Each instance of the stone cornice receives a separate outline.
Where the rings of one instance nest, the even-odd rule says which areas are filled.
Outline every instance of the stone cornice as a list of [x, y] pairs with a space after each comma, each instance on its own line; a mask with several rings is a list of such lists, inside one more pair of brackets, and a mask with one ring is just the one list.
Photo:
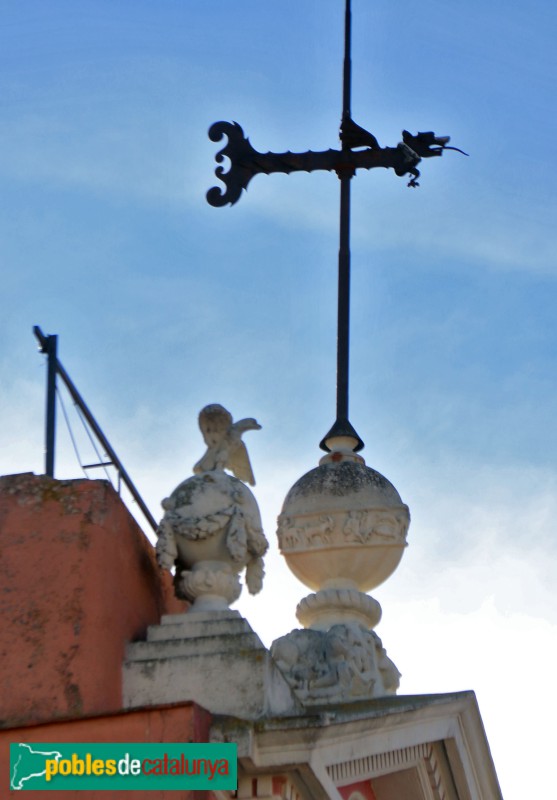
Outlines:
[[233, 720], [214, 719], [211, 735], [217, 740], [237, 741], [240, 764], [247, 775], [281, 771], [304, 777], [303, 784], [308, 785], [308, 771], [320, 787], [320, 793], [301, 794], [305, 797], [341, 797], [335, 787], [388, 774], [412, 765], [419, 770], [425, 800], [452, 800], [457, 797], [472, 800], [501, 800], [501, 794], [474, 692], [461, 692], [452, 694], [384, 698], [297, 717], [263, 719], [253, 724], [245, 723], [236, 726]]

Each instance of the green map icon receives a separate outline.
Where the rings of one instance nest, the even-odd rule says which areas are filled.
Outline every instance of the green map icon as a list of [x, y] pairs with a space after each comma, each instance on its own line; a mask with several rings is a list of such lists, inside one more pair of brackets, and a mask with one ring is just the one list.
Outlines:
[[46, 771], [46, 759], [52, 759], [59, 760], [63, 755], [58, 751], [40, 751], [36, 745], [34, 749], [30, 745], [23, 743], [17, 744], [12, 744], [10, 750], [11, 771], [10, 788], [13, 790], [32, 789], [35, 782], [33, 779], [38, 778], [44, 778]]

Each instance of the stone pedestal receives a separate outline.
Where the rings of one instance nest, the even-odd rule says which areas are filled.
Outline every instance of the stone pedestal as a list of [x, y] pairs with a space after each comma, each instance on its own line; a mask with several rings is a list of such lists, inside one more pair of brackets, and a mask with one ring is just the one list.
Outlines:
[[226, 714], [245, 719], [253, 719], [261, 716], [295, 713], [300, 707], [290, 687], [259, 638], [237, 611], [227, 610], [163, 616], [160, 625], [149, 627], [146, 641], [128, 645], [124, 667], [123, 690], [125, 708], [129, 708], [180, 702], [193, 700], [214, 714]]

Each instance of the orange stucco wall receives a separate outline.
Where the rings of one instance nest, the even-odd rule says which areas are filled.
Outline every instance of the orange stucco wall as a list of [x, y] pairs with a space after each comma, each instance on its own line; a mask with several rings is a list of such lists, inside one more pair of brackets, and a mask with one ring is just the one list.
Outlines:
[[158, 623], [162, 612], [184, 610], [173, 597], [168, 573], [161, 573], [156, 564], [153, 548], [114, 490], [104, 481], [59, 481], [29, 474], [0, 477], [0, 729], [70, 718], [110, 713], [121, 710], [121, 672], [126, 642], [143, 637], [148, 625]]
[[[9, 790], [9, 746], [11, 742], [45, 743], [80, 742], [200, 742], [208, 740], [210, 721], [210, 714], [192, 702], [178, 705], [126, 712], [109, 717], [105, 716], [0, 731], [0, 797], [22, 797], [20, 792]], [[62, 800], [91, 800], [96, 797], [105, 800], [129, 800], [137, 798], [148, 800], [195, 800], [199, 797], [205, 800], [212, 800], [212, 792], [171, 792], [157, 791], [135, 792], [123, 791], [119, 792], [67, 791], [55, 792], [25, 791], [23, 796], [28, 800], [42, 800], [46, 797], [53, 798], [58, 794]]]

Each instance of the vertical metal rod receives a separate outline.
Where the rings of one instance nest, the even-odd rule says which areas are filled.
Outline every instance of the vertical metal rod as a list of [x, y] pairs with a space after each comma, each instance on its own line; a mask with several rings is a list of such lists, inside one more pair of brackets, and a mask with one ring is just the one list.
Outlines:
[[[352, 172], [340, 174], [340, 233], [338, 275], [338, 317], [337, 340], [337, 421], [348, 420], [349, 376], [349, 327], [350, 305], [350, 184]], [[343, 74], [343, 105], [342, 114], [343, 120], [351, 117], [351, 1], [346, 0], [345, 11], [345, 40]], [[343, 150], [348, 149], [343, 143]]]
[[345, 42], [343, 72], [343, 116], [351, 117], [351, 0], [346, 0], [345, 13]]
[[[320, 443], [322, 450], [329, 450], [328, 440], [340, 436], [353, 438], [355, 442], [354, 451], [362, 449], [364, 444], [348, 419], [349, 407], [349, 354], [350, 314], [350, 182], [355, 170], [349, 166], [337, 171], [340, 182], [340, 225], [338, 271], [337, 361], [337, 378], [336, 421]], [[345, 0], [345, 26], [343, 78], [342, 119], [343, 123], [351, 118], [351, 0]], [[341, 135], [342, 152], [348, 154], [351, 149], [344, 142]], [[351, 159], [347, 156], [344, 163], [349, 164]]]
[[56, 386], [57, 364], [57, 335], [50, 335], [46, 337], [46, 346], [44, 351], [47, 356], [47, 387], [46, 410], [45, 463], [45, 472], [47, 476], [54, 477], [55, 447], [56, 415]]
[[349, 327], [350, 305], [350, 247], [349, 243], [350, 227], [350, 177], [341, 177], [340, 190], [340, 235], [338, 281], [338, 318], [337, 349], [337, 421], [348, 421], [349, 386]]

